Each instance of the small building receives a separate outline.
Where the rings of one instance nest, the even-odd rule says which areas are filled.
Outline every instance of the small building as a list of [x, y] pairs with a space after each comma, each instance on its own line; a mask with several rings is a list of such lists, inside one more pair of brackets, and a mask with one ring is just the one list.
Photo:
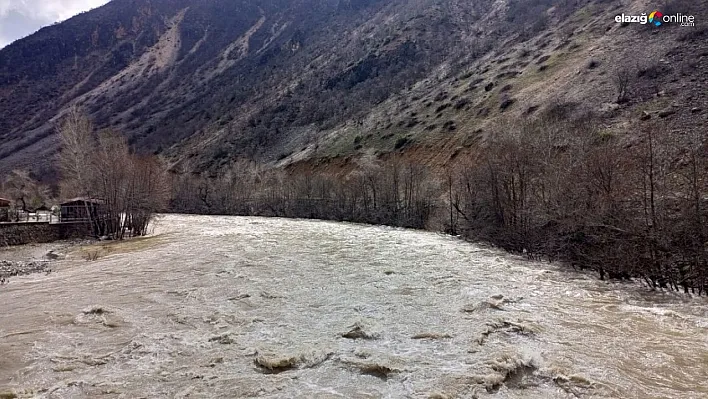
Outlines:
[[102, 219], [105, 214], [104, 206], [105, 204], [104, 200], [80, 197], [78, 198], [70, 199], [60, 204], [60, 220], [62, 223], [71, 222], [85, 222]]
[[0, 198], [0, 222], [9, 222], [10, 220], [10, 212], [11, 201], [7, 199], [3, 198]]

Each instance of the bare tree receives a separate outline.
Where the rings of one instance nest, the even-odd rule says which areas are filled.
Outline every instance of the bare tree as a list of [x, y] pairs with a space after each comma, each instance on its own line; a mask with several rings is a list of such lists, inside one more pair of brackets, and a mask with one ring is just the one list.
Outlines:
[[38, 208], [45, 204], [50, 197], [50, 192], [49, 188], [39, 183], [31, 177], [29, 172], [24, 170], [12, 170], [3, 183], [3, 192], [14, 201], [17, 207], [24, 212]]
[[629, 89], [632, 79], [633, 75], [631, 70], [627, 68], [621, 68], [616, 71], [614, 78], [614, 83], [618, 93], [616, 102], [619, 104], [629, 101]]
[[93, 151], [95, 146], [93, 134], [94, 129], [91, 122], [77, 107], [70, 109], [68, 113], [58, 128], [60, 143], [62, 149], [59, 155], [59, 168], [62, 175], [62, 191], [72, 193], [69, 195], [90, 196], [89, 190], [92, 185], [92, 164]]
[[121, 240], [126, 234], [143, 235], [147, 233], [147, 225], [155, 213], [166, 207], [170, 191], [165, 167], [160, 160], [153, 156], [143, 157], [132, 154], [124, 137], [117, 132], [105, 131], [95, 135], [90, 121], [77, 110], [72, 108], [59, 129], [62, 145], [62, 151], [59, 159], [63, 180], [63, 195], [73, 196], [78, 195], [102, 200], [101, 212], [97, 215], [87, 208], [86, 213], [97, 234], [110, 236]]

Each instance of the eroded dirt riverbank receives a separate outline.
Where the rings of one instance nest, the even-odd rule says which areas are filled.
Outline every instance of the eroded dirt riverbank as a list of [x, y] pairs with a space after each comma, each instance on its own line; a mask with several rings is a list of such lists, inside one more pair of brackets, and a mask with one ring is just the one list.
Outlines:
[[526, 262], [516, 257], [437, 234], [390, 228], [294, 220], [169, 215], [158, 221], [155, 236], [130, 249], [89, 262], [76, 256], [54, 262], [54, 273], [18, 277], [0, 290], [0, 393], [12, 392], [21, 397], [69, 398], [82, 397], [123, 397], [418, 398], [575, 398], [612, 397], [621, 398], [708, 398], [708, 301], [676, 295], [649, 293], [641, 287], [615, 285], [559, 270], [551, 265]]

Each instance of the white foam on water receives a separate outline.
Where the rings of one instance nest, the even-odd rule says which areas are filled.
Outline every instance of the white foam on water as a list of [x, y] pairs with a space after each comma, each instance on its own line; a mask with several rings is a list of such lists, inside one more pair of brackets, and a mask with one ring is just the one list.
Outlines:
[[[699, 398], [708, 396], [708, 370], [701, 366], [708, 357], [706, 299], [647, 293], [640, 285], [613, 285], [552, 265], [534, 262], [439, 234], [401, 229], [314, 221], [229, 217], [166, 215], [157, 221], [155, 245], [89, 262], [71, 259], [58, 262], [55, 272], [42, 278], [20, 277], [0, 289], [0, 348], [6, 360], [0, 361], [0, 392], [13, 391], [21, 397], [250, 397], [283, 398], [340, 397], [411, 398], [446, 397], [548, 398], [586, 397]], [[344, 334], [358, 324], [366, 334]], [[486, 375], [497, 385], [489, 389], [481, 382]]]

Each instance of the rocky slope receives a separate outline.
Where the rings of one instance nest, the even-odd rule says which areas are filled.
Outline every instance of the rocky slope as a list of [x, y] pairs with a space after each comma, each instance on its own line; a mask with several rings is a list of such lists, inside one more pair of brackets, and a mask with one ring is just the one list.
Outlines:
[[[78, 106], [88, 112], [99, 127], [119, 129], [139, 151], [164, 153], [177, 171], [215, 171], [244, 156], [280, 165], [326, 159], [349, 160], [353, 156], [403, 151], [431, 164], [444, 164], [460, 152], [472, 151], [485, 139], [491, 125], [507, 118], [525, 118], [551, 113], [565, 119], [590, 115], [610, 133], [631, 133], [633, 120], [653, 118], [680, 132], [701, 131], [707, 122], [708, 38], [706, 2], [671, 1], [660, 8], [666, 13], [695, 14], [697, 26], [618, 24], [615, 15], [650, 12], [657, 6], [646, 1], [452, 0], [258, 0], [114, 0], [107, 5], [41, 31], [0, 50], [0, 172], [19, 167], [46, 168], [57, 150], [55, 124], [69, 107]], [[618, 80], [620, 74], [628, 77], [627, 97], [618, 103]]]

